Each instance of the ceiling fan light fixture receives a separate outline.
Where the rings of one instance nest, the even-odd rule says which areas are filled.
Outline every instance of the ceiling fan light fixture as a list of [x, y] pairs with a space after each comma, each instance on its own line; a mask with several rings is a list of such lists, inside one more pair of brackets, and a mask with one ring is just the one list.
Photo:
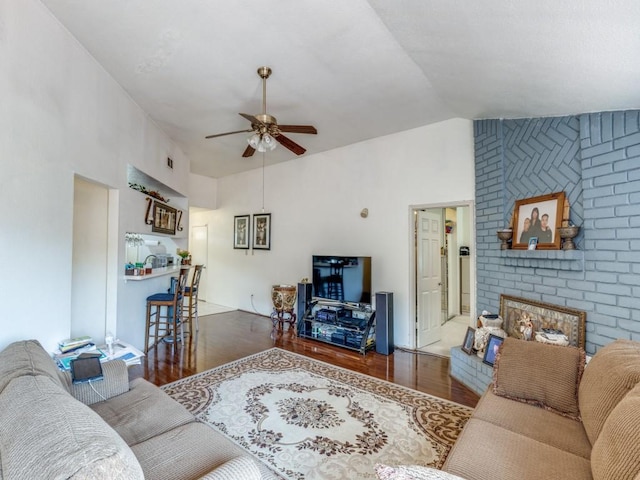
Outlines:
[[267, 133], [265, 133], [262, 138], [262, 142], [266, 148], [270, 151], [272, 151], [276, 148], [276, 144], [275, 140], [272, 136]]
[[261, 138], [259, 134], [255, 133], [247, 139], [248, 143], [252, 148], [257, 149], [258, 149], [259, 145], [261, 142]]

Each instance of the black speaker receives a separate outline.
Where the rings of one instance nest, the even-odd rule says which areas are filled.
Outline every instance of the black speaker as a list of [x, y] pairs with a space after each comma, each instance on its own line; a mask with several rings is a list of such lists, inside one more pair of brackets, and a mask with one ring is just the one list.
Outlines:
[[312, 299], [312, 283], [298, 283], [297, 288], [297, 319], [299, 323], [305, 318], [305, 314], [310, 307]]
[[376, 343], [375, 345], [377, 353], [388, 355], [392, 354], [394, 350], [393, 327], [393, 292], [376, 292], [375, 296], [376, 318], [376, 327], [375, 331]]

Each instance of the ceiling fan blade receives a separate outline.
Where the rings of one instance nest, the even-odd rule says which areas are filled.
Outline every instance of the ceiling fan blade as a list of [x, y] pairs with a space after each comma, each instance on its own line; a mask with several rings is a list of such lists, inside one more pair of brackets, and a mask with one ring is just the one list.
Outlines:
[[250, 129], [248, 130], [244, 130], [229, 132], [224, 133], [220, 134], [209, 135], [205, 137], [205, 139], [209, 139], [224, 136], [229, 135], [246, 132], [250, 132], [254, 131]]
[[278, 129], [283, 132], [297, 133], [310, 134], [317, 134], [317, 131], [315, 127], [308, 125], [278, 125]]
[[253, 156], [254, 152], [255, 154], [255, 149], [249, 145], [248, 145], [244, 152], [243, 151], [242, 157], [246, 158], [249, 157]]
[[301, 155], [306, 152], [306, 149], [296, 143], [287, 137], [279, 133], [275, 138], [278, 142], [291, 151], [297, 155]]
[[253, 124], [260, 125], [264, 125], [262, 121], [261, 121], [257, 118], [255, 116], [243, 113], [239, 113], [239, 115], [251, 122], [252, 126]]

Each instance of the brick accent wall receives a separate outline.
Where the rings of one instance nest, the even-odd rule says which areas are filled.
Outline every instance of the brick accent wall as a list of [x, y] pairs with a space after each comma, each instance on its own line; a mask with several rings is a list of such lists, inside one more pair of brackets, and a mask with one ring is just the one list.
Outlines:
[[[500, 293], [576, 308], [587, 312], [586, 352], [593, 354], [598, 348], [617, 338], [640, 340], [640, 111], [591, 113], [577, 116], [511, 120], [481, 120], [474, 123], [476, 165], [477, 309], [498, 312]], [[515, 200], [549, 193], [564, 190], [571, 204], [571, 221], [583, 228], [576, 240], [579, 251], [500, 251], [496, 231], [509, 223]]]

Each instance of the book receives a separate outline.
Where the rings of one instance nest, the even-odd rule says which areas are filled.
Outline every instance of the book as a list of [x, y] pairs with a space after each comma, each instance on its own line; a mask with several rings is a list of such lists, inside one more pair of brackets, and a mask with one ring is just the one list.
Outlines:
[[89, 336], [83, 336], [79, 337], [66, 339], [60, 342], [59, 341], [59, 346], [62, 347], [76, 346], [86, 344], [92, 342], [92, 338]]

